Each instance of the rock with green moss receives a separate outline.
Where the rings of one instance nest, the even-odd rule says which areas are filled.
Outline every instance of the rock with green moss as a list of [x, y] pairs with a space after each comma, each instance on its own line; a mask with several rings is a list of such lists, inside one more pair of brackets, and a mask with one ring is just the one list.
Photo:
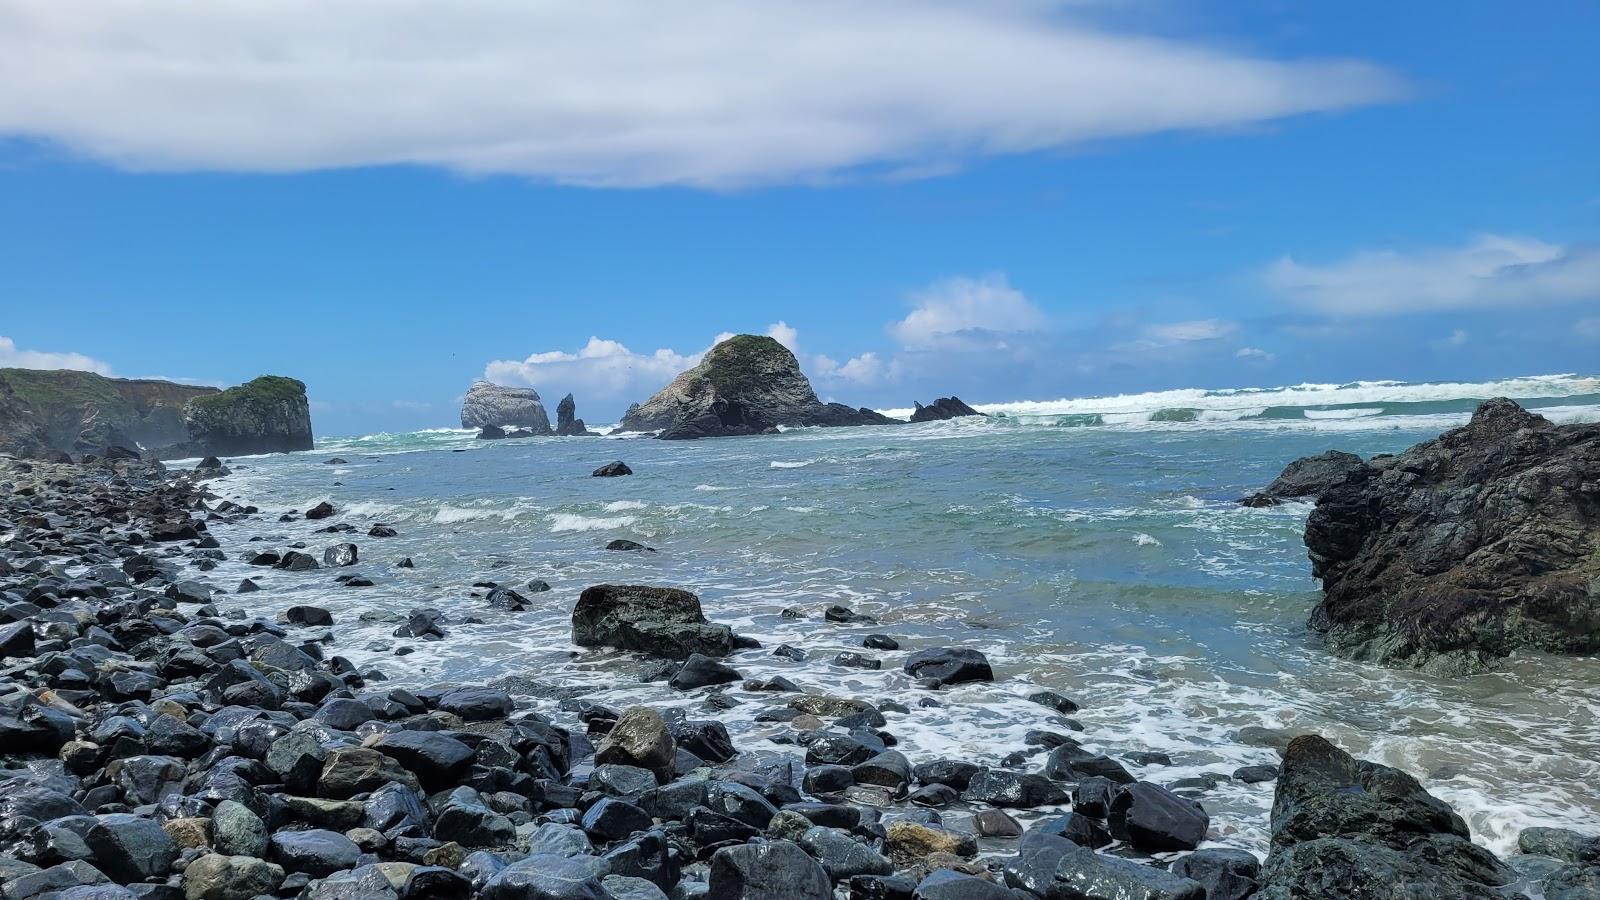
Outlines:
[[896, 422], [871, 410], [820, 401], [792, 352], [770, 336], [737, 335], [714, 346], [698, 365], [680, 374], [674, 381], [644, 403], [630, 407], [619, 426], [625, 431], [659, 431], [662, 438], [675, 439], [766, 433], [780, 426], [851, 426]]
[[188, 441], [184, 418], [184, 407], [194, 399], [219, 393], [216, 388], [185, 385], [153, 379], [117, 379], [83, 371], [15, 369], [0, 369], [0, 451], [26, 456], [41, 456], [48, 452], [103, 455], [107, 447], [124, 447], [144, 451]]
[[305, 386], [301, 381], [283, 376], [266, 375], [232, 388], [191, 400], [185, 408], [185, 422], [191, 447], [216, 455], [239, 455], [312, 449], [312, 432]]

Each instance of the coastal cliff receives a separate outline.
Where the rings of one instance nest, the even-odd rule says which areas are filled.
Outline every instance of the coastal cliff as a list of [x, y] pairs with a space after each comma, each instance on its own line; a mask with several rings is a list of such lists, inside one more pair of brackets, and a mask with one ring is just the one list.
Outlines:
[[1311, 617], [1311, 626], [1325, 635], [1329, 649], [1346, 657], [1443, 673], [1477, 673], [1518, 648], [1583, 656], [1600, 650], [1600, 423], [1558, 426], [1504, 398], [1482, 403], [1468, 424], [1400, 454], [1345, 468], [1336, 481], [1322, 486], [1306, 527], [1305, 542], [1325, 594]]
[[823, 403], [801, 371], [795, 355], [772, 337], [739, 334], [714, 346], [696, 366], [680, 374], [667, 386], [643, 403], [631, 407], [620, 422], [621, 431], [661, 431], [664, 438], [688, 438], [763, 433], [781, 426], [848, 426], [896, 423], [891, 419], [866, 408], [856, 409], [837, 403]]
[[530, 388], [511, 388], [481, 380], [474, 382], [464, 398], [461, 413], [462, 428], [513, 428], [524, 429], [535, 435], [549, 435], [553, 433], [547, 412], [537, 391]]
[[23, 457], [51, 450], [73, 454], [104, 452], [107, 447], [148, 448], [162, 447], [189, 441], [184, 418], [184, 406], [194, 399], [220, 393], [217, 388], [192, 386], [151, 379], [116, 379], [82, 371], [15, 369], [0, 369], [0, 449]]

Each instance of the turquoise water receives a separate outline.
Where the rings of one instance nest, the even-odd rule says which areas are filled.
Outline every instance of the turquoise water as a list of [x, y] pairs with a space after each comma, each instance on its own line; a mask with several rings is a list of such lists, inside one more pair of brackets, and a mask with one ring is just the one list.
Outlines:
[[[274, 514], [328, 500], [353, 524], [371, 588], [340, 588], [329, 571], [284, 574], [229, 561], [209, 577], [220, 585], [255, 576], [267, 590], [238, 599], [260, 614], [312, 602], [335, 611], [334, 650], [403, 684], [506, 679], [515, 692], [560, 716], [558, 698], [575, 689], [617, 704], [643, 699], [711, 714], [704, 697], [631, 680], [632, 662], [613, 653], [578, 652], [570, 642], [569, 609], [584, 586], [610, 581], [682, 586], [699, 594], [709, 614], [772, 647], [787, 641], [811, 655], [799, 665], [750, 650], [731, 661], [748, 677], [782, 674], [813, 690], [872, 699], [917, 699], [898, 666], [906, 652], [937, 644], [978, 647], [996, 664], [997, 683], [940, 692], [940, 705], [889, 718], [911, 759], [950, 754], [991, 762], [1023, 747], [1027, 729], [1051, 726], [1047, 712], [1021, 698], [1042, 685], [1077, 697], [1090, 744], [1110, 752], [1163, 750], [1175, 765], [1128, 768], [1160, 782], [1275, 760], [1275, 752], [1235, 737], [1245, 725], [1322, 732], [1352, 751], [1411, 771], [1466, 816], [1480, 842], [1505, 853], [1523, 826], [1600, 827], [1600, 661], [1519, 656], [1495, 674], [1448, 680], [1351, 663], [1325, 655], [1303, 624], [1318, 595], [1300, 537], [1308, 505], [1243, 510], [1232, 501], [1266, 483], [1292, 458], [1333, 448], [1369, 454], [1399, 451], [1466, 419], [1471, 397], [1321, 403], [1311, 412], [1358, 409], [1360, 414], [1311, 415], [1268, 394], [1262, 415], [1241, 416], [1204, 401], [1176, 407], [1157, 394], [1092, 409], [994, 409], [1007, 417], [879, 428], [788, 431], [782, 435], [685, 443], [609, 438], [482, 442], [453, 430], [323, 441], [316, 452], [240, 460], [216, 490]], [[1227, 783], [1205, 794], [1216, 842], [1264, 852], [1272, 786]], [[722, 713], [743, 749], [786, 752], [785, 727], [753, 721], [785, 697], [735, 690], [738, 706]], [[1572, 378], [1534, 385], [1547, 395], [1524, 399], [1563, 420], [1600, 419], [1600, 382]], [[360, 621], [425, 605], [481, 621], [451, 626], [448, 640], [426, 644], [392, 638], [392, 621]], [[319, 523], [261, 521], [214, 530], [236, 552], [254, 535], [321, 548], [343, 537], [312, 532]], [[488, 579], [517, 587], [536, 577], [553, 585], [520, 614], [489, 609], [472, 583]], [[875, 630], [900, 639], [879, 672], [834, 668], [827, 661]], [[880, 618], [878, 628], [825, 624], [820, 612], [834, 602]], [[592, 468], [619, 457], [635, 469], [632, 478], [591, 479]], [[638, 539], [658, 553], [618, 553], [601, 549], [612, 538]], [[394, 524], [398, 538], [365, 538], [371, 522]], [[395, 657], [402, 642], [420, 650]], [[408, 555], [415, 569], [391, 566]]]

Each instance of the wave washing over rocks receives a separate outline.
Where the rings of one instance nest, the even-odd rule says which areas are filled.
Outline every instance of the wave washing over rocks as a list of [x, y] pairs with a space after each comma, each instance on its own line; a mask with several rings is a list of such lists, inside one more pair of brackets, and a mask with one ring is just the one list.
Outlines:
[[[778, 515], [784, 504], [675, 504], [636, 485], [676, 459], [655, 443], [634, 478], [595, 479], [573, 466], [596, 511], [625, 502], [632, 534], [662, 545], [658, 554], [599, 549], [607, 535], [556, 529], [534, 501], [452, 507], [486, 513], [444, 522], [404, 495], [354, 511], [340, 490], [288, 510], [266, 485], [312, 479], [313, 461], [250, 460], [225, 479], [128, 460], [81, 467], [0, 461], [0, 619], [0, 897], [583, 898], [860, 898], [874, 900], [1141, 898], [1593, 896], [1600, 887], [1600, 840], [1549, 826], [1523, 830], [1514, 854], [1475, 845], [1465, 819], [1405, 770], [1356, 759], [1322, 737], [1254, 725], [1218, 739], [1221, 758], [1243, 746], [1255, 763], [1195, 776], [1161, 749], [1129, 749], [1172, 721], [1105, 720], [1102, 708], [1157, 676], [1141, 663], [1091, 689], [1018, 674], [1017, 647], [981, 636], [993, 625], [976, 620], [959, 641], [942, 624], [959, 606], [889, 617], [848, 592], [768, 617], [720, 603], [710, 614], [697, 592], [588, 576], [612, 570], [726, 591], [728, 562], [688, 551], [681, 516], [704, 529], [753, 527], [741, 516]], [[1116, 533], [1121, 553], [1183, 544], [1184, 528], [1259, 528], [1285, 509], [1243, 509], [1181, 495], [1166, 505], [1164, 531], [1144, 508], [1053, 509], [1013, 500], [993, 524], [982, 506], [946, 514], [965, 540], [987, 546], [1020, 518], [1063, 536], [1108, 523], [1162, 536], [1151, 546]], [[839, 480], [861, 459], [864, 473], [915, 463], [917, 454], [827, 437], [832, 452], [719, 449], [727, 477]], [[1272, 802], [1265, 842], [1257, 845], [1218, 801], [1253, 786]], [[526, 523], [546, 536], [550, 579], [586, 579], [582, 590], [512, 574], [532, 532], [490, 540]], [[420, 475], [420, 459], [403, 454], [340, 464], [341, 482], [365, 468]], [[481, 567], [468, 590], [428, 566], [459, 548]], [[831, 494], [779, 484], [791, 501], [832, 502]], [[827, 460], [801, 470], [770, 469], [772, 457]]]

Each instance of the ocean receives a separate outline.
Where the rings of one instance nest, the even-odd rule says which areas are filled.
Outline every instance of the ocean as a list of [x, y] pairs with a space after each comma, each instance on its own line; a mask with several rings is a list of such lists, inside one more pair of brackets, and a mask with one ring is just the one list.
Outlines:
[[[1138, 777], [1163, 783], [1277, 760], [1246, 728], [1320, 732], [1354, 754], [1406, 769], [1459, 811], [1480, 843], [1508, 854], [1520, 829], [1539, 824], [1600, 831], [1600, 660], [1515, 656], [1494, 674], [1445, 679], [1332, 658], [1304, 625], [1318, 594], [1301, 539], [1309, 503], [1250, 510], [1235, 504], [1297, 457], [1336, 448], [1368, 455], [1397, 452], [1465, 421], [1479, 399], [1505, 394], [1561, 422], [1600, 420], [1600, 378], [1558, 374], [1483, 384], [1361, 383], [1227, 391], [1178, 391], [1107, 398], [978, 406], [992, 417], [892, 427], [790, 430], [780, 435], [682, 443], [618, 437], [480, 441], [458, 429], [320, 439], [314, 452], [231, 460], [235, 473], [212, 483], [217, 493], [274, 514], [331, 501], [338, 518], [212, 526], [230, 558], [206, 577], [222, 586], [252, 576], [265, 590], [220, 602], [270, 616], [296, 603], [329, 607], [336, 619], [330, 650], [401, 685], [494, 681], [565, 722], [562, 699], [581, 695], [618, 707], [642, 700], [724, 720], [745, 755], [798, 754], [787, 726], [756, 721], [789, 697], [730, 689], [733, 709], [712, 709], [703, 690], [686, 694], [637, 679], [637, 660], [572, 645], [569, 612], [583, 587], [606, 582], [678, 586], [699, 594], [708, 615], [763, 643], [730, 659], [747, 678], [783, 675], [814, 691], [909, 705], [887, 725], [913, 762], [946, 755], [990, 764], [1026, 747], [1029, 729], [1063, 729], [1059, 716], [1023, 698], [1045, 687], [1077, 699], [1085, 744], [1121, 759]], [[1212, 843], [1266, 853], [1273, 785], [1224, 780], [1200, 796], [1212, 816]], [[898, 665], [908, 652], [930, 646], [971, 646], [990, 656], [997, 680], [933, 693], [915, 691]], [[361, 547], [356, 568], [289, 573], [248, 566], [238, 557], [255, 539], [321, 548], [349, 538]], [[432, 643], [392, 637], [396, 617], [422, 605], [446, 612], [448, 638]], [[521, 588], [533, 578], [551, 584], [523, 613], [488, 608], [480, 582]], [[901, 651], [861, 651], [883, 659], [880, 672], [831, 665], [870, 632], [894, 636]], [[835, 603], [878, 618], [878, 626], [830, 624], [821, 613]], [[591, 478], [590, 470], [615, 458], [629, 463], [633, 477]], [[1134, 765], [1123, 755], [1137, 750], [1167, 753], [1172, 765]], [[656, 552], [605, 551], [614, 538], [640, 540]], [[374, 581], [372, 587], [344, 588], [333, 577], [356, 570]], [[783, 642], [807, 651], [803, 663], [770, 655]], [[333, 520], [358, 526], [351, 537], [315, 532]], [[376, 522], [394, 525], [397, 538], [365, 537]]]

